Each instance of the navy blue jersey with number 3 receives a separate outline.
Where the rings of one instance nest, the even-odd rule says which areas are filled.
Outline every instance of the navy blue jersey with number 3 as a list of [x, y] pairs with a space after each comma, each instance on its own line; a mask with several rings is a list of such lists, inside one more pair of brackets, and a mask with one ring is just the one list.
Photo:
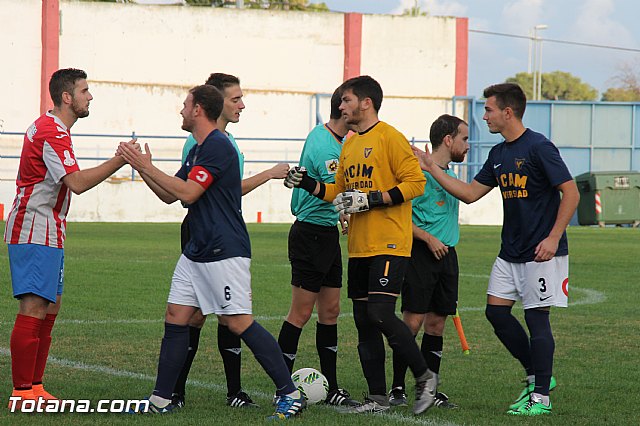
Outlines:
[[[556, 220], [560, 201], [560, 193], [556, 186], [573, 179], [556, 146], [542, 134], [527, 129], [519, 138], [511, 142], [502, 142], [492, 148], [484, 165], [474, 179], [484, 185], [493, 187], [499, 186], [502, 197], [504, 213], [501, 248], [499, 257], [509, 262], [518, 263], [534, 261], [536, 246], [548, 236]], [[557, 256], [568, 255], [567, 235], [564, 232], [558, 244]]]
[[189, 206], [189, 225], [190, 239], [182, 253], [193, 262], [212, 262], [234, 257], [251, 257], [250, 241], [241, 210], [241, 183], [238, 154], [229, 140], [223, 133], [216, 129], [208, 135], [201, 145], [196, 145], [190, 150], [182, 167], [175, 175], [186, 181], [193, 167], [202, 167], [210, 174], [213, 181], [198, 200]]

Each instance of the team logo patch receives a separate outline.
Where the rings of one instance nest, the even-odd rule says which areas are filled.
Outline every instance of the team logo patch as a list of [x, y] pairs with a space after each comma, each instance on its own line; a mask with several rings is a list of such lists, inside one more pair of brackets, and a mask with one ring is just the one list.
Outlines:
[[338, 166], [339, 163], [337, 159], [331, 159], [324, 162], [326, 167], [327, 173], [331, 174], [335, 174], [337, 170]]
[[37, 129], [35, 123], [33, 123], [28, 129], [26, 135], [28, 139], [32, 142], [33, 142], [33, 138], [35, 135], [37, 131]]
[[372, 148], [364, 148], [364, 157], [367, 158], [369, 157], [372, 151]]
[[439, 200], [441, 201], [436, 201], [436, 205], [439, 205], [437, 206], [442, 207], [445, 203], [445, 201], [443, 200]]
[[566, 297], [567, 296], [568, 298], [568, 289], [569, 279], [567, 278], [565, 278], [562, 284], [562, 290]]
[[74, 158], [73, 159], [69, 151], [70, 150], [64, 150], [63, 155], [64, 155], [64, 159], [63, 161], [64, 165], [70, 167], [76, 164], [76, 162]]
[[525, 159], [520, 159], [516, 158], [515, 161], [516, 168], [519, 170], [521, 169], [525, 162]]
[[381, 278], [380, 277], [379, 282], [383, 287], [387, 285], [389, 281], [387, 278]]

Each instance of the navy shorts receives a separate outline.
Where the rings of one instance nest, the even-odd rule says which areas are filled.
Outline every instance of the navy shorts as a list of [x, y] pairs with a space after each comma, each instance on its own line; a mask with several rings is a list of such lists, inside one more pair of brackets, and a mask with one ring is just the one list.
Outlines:
[[404, 277], [409, 261], [409, 257], [404, 257], [388, 255], [380, 255], [376, 256], [359, 258], [350, 258], [348, 266], [348, 297], [352, 299], [358, 299], [367, 298], [370, 293], [389, 293], [397, 295], [401, 293], [402, 285]]
[[342, 261], [341, 248], [339, 242], [340, 235], [337, 226], [323, 226], [304, 222], [296, 220], [290, 230], [288, 240], [288, 254], [291, 265], [291, 285], [300, 287], [311, 292], [318, 293], [322, 286], [336, 288], [342, 288]]
[[421, 314], [432, 312], [441, 315], [455, 315], [458, 297], [458, 280], [459, 274], [457, 254], [454, 247], [450, 247], [447, 255], [440, 260], [436, 259], [424, 241], [413, 239], [412, 256], [406, 273], [402, 291], [402, 299], [401, 310]]
[[56, 296], [63, 294], [64, 280], [64, 249], [34, 244], [8, 244], [9, 260], [13, 292], [13, 296], [18, 299], [27, 294], [32, 293], [52, 302], [56, 303]]

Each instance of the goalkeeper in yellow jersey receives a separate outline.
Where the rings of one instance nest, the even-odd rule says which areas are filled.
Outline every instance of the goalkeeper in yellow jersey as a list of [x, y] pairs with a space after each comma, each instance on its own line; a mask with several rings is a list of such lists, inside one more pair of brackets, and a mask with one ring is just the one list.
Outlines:
[[353, 302], [353, 315], [358, 334], [358, 351], [364, 374], [368, 384], [369, 395], [362, 404], [345, 410], [356, 413], [380, 412], [390, 408], [386, 391], [384, 334], [395, 353], [405, 359], [416, 380], [416, 397], [413, 410], [416, 415], [424, 412], [434, 404], [436, 379], [429, 370], [409, 328], [395, 315], [395, 302], [401, 291], [404, 276], [410, 258], [412, 242], [411, 199], [424, 193], [425, 178], [406, 138], [395, 128], [377, 119], [383, 96], [381, 86], [370, 76], [360, 76], [348, 80], [342, 84], [340, 110], [349, 127], [356, 133], [345, 142], [340, 156], [334, 184], [317, 182], [306, 174], [306, 170], [298, 167], [291, 170], [285, 181], [285, 186], [301, 188], [319, 198], [333, 203], [338, 211], [351, 215], [348, 239], [348, 296]]

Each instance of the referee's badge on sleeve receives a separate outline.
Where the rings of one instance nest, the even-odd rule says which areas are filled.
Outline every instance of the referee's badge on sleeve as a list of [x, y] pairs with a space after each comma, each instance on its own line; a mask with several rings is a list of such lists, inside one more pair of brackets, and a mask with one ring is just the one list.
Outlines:
[[325, 161], [325, 163], [326, 169], [328, 174], [335, 174], [338, 168], [339, 163], [337, 159], [332, 159]]

